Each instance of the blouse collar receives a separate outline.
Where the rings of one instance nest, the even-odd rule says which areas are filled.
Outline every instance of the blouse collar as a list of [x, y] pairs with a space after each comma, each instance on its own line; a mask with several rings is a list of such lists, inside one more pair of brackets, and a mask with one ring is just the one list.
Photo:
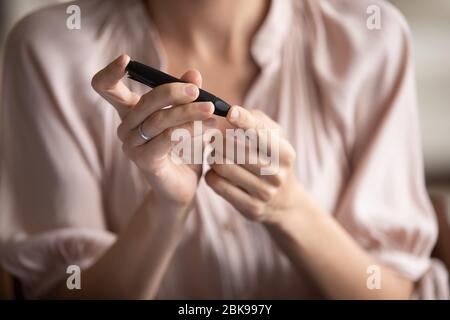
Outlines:
[[254, 38], [251, 48], [251, 52], [253, 57], [260, 67], [263, 67], [268, 65], [279, 58], [281, 50], [289, 32], [289, 28], [292, 22], [293, 8], [292, 0], [271, 0], [270, 8], [264, 21]]
[[[267, 66], [274, 62], [278, 61], [282, 47], [288, 35], [294, 10], [292, 0], [271, 0], [268, 12], [262, 24], [252, 40], [251, 48], [251, 53], [257, 64], [262, 68]], [[160, 68], [164, 70], [167, 66], [167, 59], [165, 56], [157, 30], [150, 18], [144, 0], [137, 0], [138, 6], [129, 6], [128, 8], [134, 7], [130, 15], [134, 15], [134, 20], [129, 22], [135, 27], [136, 32], [141, 32], [144, 30], [149, 30], [150, 36], [154, 45], [154, 48]], [[140, 14], [144, 21], [142, 25], [142, 19], [136, 19], [136, 14]]]

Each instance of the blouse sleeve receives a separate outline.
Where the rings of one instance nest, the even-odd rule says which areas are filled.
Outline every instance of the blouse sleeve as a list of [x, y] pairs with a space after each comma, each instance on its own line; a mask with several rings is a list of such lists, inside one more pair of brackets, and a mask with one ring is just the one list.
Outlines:
[[[95, 118], [94, 108], [79, 82], [81, 74], [88, 85], [90, 80], [83, 64], [78, 64], [78, 74], [65, 68], [63, 60], [71, 57], [62, 57], [52, 41], [52, 30], [59, 30], [45, 24], [50, 20], [58, 20], [32, 16], [21, 22], [10, 35], [6, 48], [3, 76], [3, 93], [1, 99], [2, 114], [1, 118], [0, 253], [0, 264], [21, 282], [26, 297], [36, 298], [45, 295], [56, 282], [65, 278], [67, 266], [74, 264], [86, 269], [92, 262], [113, 243], [115, 236], [106, 230], [103, 210], [101, 180], [102, 166], [99, 153], [95, 147], [95, 135], [83, 117], [86, 113]], [[64, 39], [56, 39], [59, 44], [64, 45]], [[75, 55], [84, 56], [80, 49]], [[55, 69], [54, 62], [61, 67]], [[90, 113], [85, 110], [91, 108]]]
[[[438, 262], [431, 259], [430, 255], [437, 238], [437, 226], [435, 216], [425, 187], [416, 96], [415, 80], [410, 45], [409, 31], [405, 21], [389, 7], [383, 11], [383, 28], [379, 31], [373, 31], [367, 36], [374, 44], [369, 44], [361, 50], [365, 59], [361, 65], [360, 74], [365, 74], [365, 79], [358, 80], [361, 87], [355, 101], [355, 109], [353, 121], [353, 130], [349, 135], [353, 140], [349, 158], [351, 173], [337, 210], [336, 217], [352, 236], [382, 264], [390, 267], [403, 277], [410, 279], [417, 283], [414, 297], [429, 298], [448, 298], [448, 281], [445, 270]], [[424, 291], [425, 287], [434, 289]]]

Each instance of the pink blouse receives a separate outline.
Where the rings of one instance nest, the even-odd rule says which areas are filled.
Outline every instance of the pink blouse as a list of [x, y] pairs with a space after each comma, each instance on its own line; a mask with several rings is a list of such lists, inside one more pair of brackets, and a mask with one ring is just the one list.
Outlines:
[[[299, 180], [321, 206], [339, 222], [357, 242], [379, 261], [418, 283], [415, 298], [449, 298], [447, 272], [441, 263], [429, 257], [437, 236], [436, 220], [425, 187], [417, 114], [415, 85], [408, 27], [401, 15], [390, 4], [376, 0], [273, 0], [267, 17], [253, 40], [251, 51], [262, 71], [247, 95], [244, 106], [260, 108], [281, 125], [297, 152], [296, 174]], [[82, 30], [66, 29], [66, 4], [54, 6], [35, 13], [20, 22], [9, 37], [3, 77], [2, 116], [0, 239], [0, 264], [22, 282], [27, 298], [41, 297], [57, 282], [67, 278], [66, 269], [71, 263], [87, 269], [112, 244], [149, 189], [138, 170], [121, 151], [121, 144], [116, 135], [119, 119], [115, 111], [91, 89], [90, 80], [94, 74], [124, 51], [137, 60], [165, 70], [167, 63], [158, 35], [141, 0], [122, 1], [80, 0]], [[158, 298], [313, 298], [319, 295], [310, 285], [307, 276], [297, 272], [260, 224], [247, 221], [224, 200], [213, 192], [201, 179], [196, 204], [186, 224], [183, 237], [166, 273], [159, 292]], [[376, 3], [381, 9], [382, 25], [381, 30], [369, 30], [366, 25], [368, 5]], [[137, 83], [128, 82], [132, 89], [142, 93], [146, 90]]]

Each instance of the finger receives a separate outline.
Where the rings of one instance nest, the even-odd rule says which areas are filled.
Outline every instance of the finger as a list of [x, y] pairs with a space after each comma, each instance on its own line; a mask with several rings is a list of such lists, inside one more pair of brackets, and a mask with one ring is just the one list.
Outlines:
[[250, 129], [244, 130], [239, 128], [226, 133], [225, 141], [221, 144], [227, 148], [221, 148], [225, 154], [225, 159], [238, 164], [258, 165], [255, 169], [257, 171], [273, 162], [285, 166], [290, 166], [295, 159], [295, 151], [287, 139], [282, 137], [277, 125], [273, 123], [272, 128], [266, 128], [264, 123], [264, 128], [260, 129]]
[[252, 109], [248, 110], [239, 106], [233, 106], [227, 116], [228, 121], [235, 126], [239, 128], [246, 129], [255, 128], [253, 129], [262, 128], [273, 129], [280, 130], [281, 128], [278, 123], [277, 123], [263, 112], [257, 109]]
[[[193, 95], [189, 98], [185, 97], [180, 98], [183, 100], [177, 100], [161, 101], [162, 106], [158, 106], [159, 97], [163, 94], [164, 90], [161, 91], [161, 86], [155, 88], [147, 94], [142, 97], [142, 100], [133, 112], [129, 114], [125, 120], [124, 127], [126, 128], [125, 131], [131, 130], [136, 127], [141, 123], [155, 110], [155, 106], [161, 108], [165, 107], [169, 105], [173, 105], [177, 103], [187, 103], [192, 101], [196, 99], [198, 95], [198, 89], [202, 84], [202, 77], [199, 71], [195, 70], [189, 70], [183, 74], [180, 79], [187, 83], [193, 84], [194, 86], [183, 87], [188, 91], [188, 96]], [[142, 106], [145, 102], [152, 99], [152, 98], [157, 100], [147, 106]], [[175, 92], [171, 92], [176, 96], [176, 88], [174, 89], [172, 88]], [[164, 88], [168, 90], [170, 95], [170, 89]], [[185, 84], [181, 84], [182, 87]], [[162, 93], [159, 95], [156, 93]]]
[[[144, 144], [140, 145], [136, 147], [132, 147], [128, 144], [123, 144], [123, 151], [127, 154], [139, 164], [146, 167], [155, 161], [158, 162], [164, 160], [169, 155], [173, 147], [180, 143], [182, 148], [183, 149], [183, 142], [173, 135], [177, 128], [169, 128], [164, 131], [153, 139]], [[203, 142], [202, 137], [198, 135], [189, 135], [185, 138], [192, 140], [190, 146], [194, 146], [185, 150], [178, 150], [178, 156], [180, 151], [183, 153], [183, 158], [185, 158], [185, 164], [192, 164], [194, 163], [196, 147], [198, 144]], [[189, 131], [189, 124], [181, 126]], [[193, 140], [197, 140], [199, 143], [192, 143]], [[201, 157], [202, 153], [200, 153], [200, 159], [197, 161], [201, 161]], [[187, 155], [184, 151], [188, 151]]]
[[[249, 156], [246, 156], [245, 161], [236, 161], [237, 159], [231, 159], [230, 156], [226, 157], [222, 152], [218, 150], [214, 150], [214, 159], [208, 159], [208, 163], [212, 165], [215, 163], [220, 164], [224, 164], [229, 165], [233, 164], [240, 167], [244, 170], [255, 176], [259, 180], [264, 181], [269, 184], [273, 186], [278, 187], [282, 185], [284, 181], [286, 174], [285, 168], [281, 166], [276, 157], [262, 160], [261, 162], [261, 157], [257, 157], [249, 158]], [[248, 159], [256, 159], [256, 162], [248, 161]]]
[[272, 199], [276, 192], [276, 188], [262, 179], [238, 165], [234, 164], [215, 164], [210, 167], [217, 173], [217, 174], [231, 182], [232, 184], [237, 186], [244, 190], [254, 197], [255, 197], [264, 202], [268, 202]]
[[240, 212], [248, 218], [252, 220], [261, 220], [264, 208], [263, 203], [257, 199], [253, 198], [247, 193], [235, 186], [226, 179], [220, 176], [214, 171], [210, 169], [205, 176], [205, 180], [210, 187], [218, 194], [221, 196], [236, 208]]
[[[195, 121], [201, 121], [209, 119], [213, 119], [212, 117], [214, 110], [213, 104], [209, 102], [202, 102], [198, 103], [194, 103], [188, 104], [174, 108], [164, 109], [157, 111], [147, 118], [142, 124], [141, 129], [145, 136], [151, 139], [169, 128], [175, 128], [181, 125]], [[132, 130], [128, 131], [124, 139], [128, 139], [126, 137], [132, 137], [130, 142], [133, 147], [147, 142], [140, 137], [139, 127]]]
[[227, 120], [236, 127], [246, 130], [249, 129], [255, 129], [264, 128], [263, 123], [256, 118], [251, 112], [239, 106], [233, 106], [230, 110], [227, 115]]
[[215, 126], [216, 122], [216, 118], [210, 118], [202, 122], [202, 124], [199, 129], [199, 121], [188, 123], [182, 126], [183, 131], [175, 129], [173, 130], [171, 155], [173, 161], [177, 163], [182, 163], [192, 165], [203, 164], [203, 156], [205, 148], [207, 148], [207, 143], [204, 139], [204, 134], [206, 130]]
[[139, 102], [133, 110], [127, 114], [123, 121], [121, 131], [127, 132], [139, 126], [148, 117], [155, 112], [165, 107], [172, 105], [184, 105], [193, 102], [198, 97], [199, 91], [198, 87], [196, 85], [183, 83], [171, 83], [162, 85], [155, 88], [143, 96]]
[[[206, 130], [215, 126], [216, 122], [216, 118], [209, 118], [201, 122], [200, 127], [197, 121], [189, 122], [176, 127], [168, 128], [150, 141], [144, 141], [137, 131], [130, 132], [124, 141], [122, 148], [125, 153], [131, 155], [142, 152], [143, 146], [152, 148], [156, 148], [152, 140], [158, 139], [163, 142], [162, 138], [170, 133], [169, 137], [170, 145], [168, 148], [172, 147], [180, 143], [184, 143], [186, 139], [191, 139], [189, 140], [200, 138], [203, 149], [207, 143], [201, 139]], [[195, 152], [195, 148], [199, 143], [192, 143], [188, 146], [194, 146], [190, 149]], [[178, 131], [179, 134], [174, 134]]]
[[131, 156], [135, 161], [138, 166], [147, 167], [152, 165], [156, 161], [162, 161], [168, 154], [171, 149], [173, 144], [172, 139], [172, 129], [167, 129], [153, 139], [142, 145], [133, 148], [128, 144], [123, 144], [123, 151]]
[[260, 110], [258, 109], [250, 109], [249, 111], [253, 116], [255, 118], [264, 124], [264, 127], [267, 128], [271, 129], [280, 130], [281, 132], [281, 126], [276, 122], [272, 119], [266, 114]]
[[197, 120], [205, 120], [213, 116], [214, 106], [211, 102], [201, 102], [199, 103], [192, 103], [174, 108], [160, 110], [154, 113], [143, 122], [142, 128], [144, 133], [151, 138], [157, 135], [167, 128], [178, 126], [185, 123]]
[[180, 78], [182, 80], [188, 83], [190, 83], [194, 84], [198, 87], [201, 88], [202, 86], [202, 77], [199, 71], [197, 70], [191, 69], [193, 70], [189, 70], [183, 74]]
[[239, 106], [233, 106], [227, 116], [228, 121], [236, 127], [245, 131], [246, 134], [251, 136], [257, 139], [256, 141], [258, 148], [265, 150], [270, 150], [271, 146], [271, 138], [280, 135], [278, 127], [270, 118], [266, 116], [262, 116], [263, 113], [256, 110], [249, 111]]
[[91, 84], [95, 91], [99, 93], [102, 97], [115, 107], [121, 117], [124, 117], [129, 110], [137, 104], [140, 98], [137, 94], [129, 90], [129, 89], [121, 80], [125, 75], [126, 71], [125, 69], [130, 59], [130, 57], [126, 55], [121, 55], [107, 66], [96, 74], [92, 79]]

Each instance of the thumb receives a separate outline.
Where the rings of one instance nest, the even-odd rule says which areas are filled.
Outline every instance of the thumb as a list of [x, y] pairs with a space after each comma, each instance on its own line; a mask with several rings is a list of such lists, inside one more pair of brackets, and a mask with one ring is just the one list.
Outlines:
[[193, 70], [189, 70], [182, 75], [180, 79], [186, 82], [194, 84], [198, 87], [201, 88], [202, 84], [202, 77], [199, 71], [197, 70], [191, 69]]

